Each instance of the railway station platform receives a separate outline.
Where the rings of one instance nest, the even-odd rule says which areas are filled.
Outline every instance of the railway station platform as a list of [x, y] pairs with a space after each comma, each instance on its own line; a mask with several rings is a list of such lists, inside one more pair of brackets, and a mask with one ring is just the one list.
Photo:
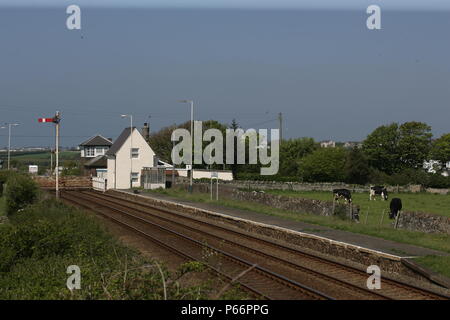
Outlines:
[[[206, 210], [233, 217], [252, 221], [263, 224], [270, 225], [289, 230], [295, 231], [320, 237], [338, 242], [344, 245], [351, 245], [380, 253], [382, 253], [404, 259], [424, 256], [429, 255], [449, 255], [448, 253], [426, 248], [393, 241], [362, 234], [359, 234], [346, 231], [333, 229], [328, 227], [291, 220], [285, 218], [272, 216], [256, 212], [236, 209], [208, 203], [199, 203], [155, 193], [145, 192], [140, 191], [139, 195], [151, 198], [175, 203], [200, 209]], [[134, 192], [128, 191], [122, 191], [132, 194]]]

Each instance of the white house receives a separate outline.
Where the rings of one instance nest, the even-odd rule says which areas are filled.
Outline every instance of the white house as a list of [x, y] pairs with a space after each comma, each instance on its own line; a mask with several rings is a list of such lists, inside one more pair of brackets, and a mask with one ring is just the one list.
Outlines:
[[130, 183], [132, 180], [132, 187], [139, 187], [141, 184], [141, 172], [144, 167], [155, 167], [155, 154], [138, 129], [129, 127], [124, 129], [120, 135], [112, 145], [106, 154], [107, 158], [107, 189], [126, 189], [130, 188]]
[[320, 146], [323, 148], [334, 148], [336, 146], [336, 142], [332, 140], [327, 140], [329, 141], [322, 141], [320, 142]]
[[443, 166], [441, 162], [437, 160], [427, 160], [429, 161], [424, 161], [423, 166], [423, 168], [429, 173], [437, 173], [437, 170], [442, 170], [441, 173], [444, 176], [449, 176], [450, 174], [450, 161], [449, 161]]
[[81, 158], [93, 158], [105, 155], [111, 146], [112, 145], [112, 141], [100, 135], [96, 135], [88, 139], [79, 145], [81, 153]]

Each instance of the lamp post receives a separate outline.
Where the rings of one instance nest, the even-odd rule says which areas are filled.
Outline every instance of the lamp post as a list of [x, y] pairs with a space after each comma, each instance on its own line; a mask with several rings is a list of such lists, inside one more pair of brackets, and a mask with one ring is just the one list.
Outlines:
[[132, 189], [132, 172], [133, 174], [132, 167], [132, 163], [133, 165], [132, 158], [132, 142], [133, 124], [133, 116], [130, 114], [124, 114], [120, 116], [123, 118], [129, 117], [130, 119], [130, 189]]
[[[6, 127], [5, 126], [1, 126], [0, 129], [6, 129]], [[3, 168], [3, 162], [2, 160], [1, 168]]]
[[190, 179], [189, 192], [192, 193], [193, 189], [193, 145], [193, 104], [193, 100], [179, 100], [179, 102], [184, 103], [190, 103], [191, 111], [191, 146], [190, 155], [191, 153], [190, 162]]
[[5, 123], [5, 125], [8, 125], [8, 166], [8, 170], [10, 170], [10, 158], [11, 140], [11, 127], [13, 126], [17, 126], [20, 124], [16, 123]]

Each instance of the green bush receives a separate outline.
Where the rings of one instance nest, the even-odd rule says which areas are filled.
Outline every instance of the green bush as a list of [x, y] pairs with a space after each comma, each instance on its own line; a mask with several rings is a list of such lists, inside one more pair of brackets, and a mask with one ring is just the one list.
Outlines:
[[328, 182], [345, 181], [345, 174], [346, 150], [337, 147], [335, 148], [321, 148], [306, 156], [300, 160], [299, 171], [304, 180], [308, 182]]
[[450, 177], [446, 177], [441, 175], [442, 174], [430, 174], [429, 177], [428, 181], [426, 185], [427, 187], [434, 188], [450, 188]]
[[[150, 259], [142, 257], [135, 251], [120, 244], [97, 223], [94, 218], [72, 207], [67, 206], [53, 199], [49, 199], [30, 206], [11, 216], [10, 223], [0, 228], [0, 299], [126, 299], [163, 299], [166, 295], [167, 299], [206, 299], [211, 289], [207, 282], [197, 286], [182, 286], [179, 281], [185, 274], [203, 271], [203, 266], [199, 262], [183, 264], [176, 272], [169, 272], [165, 267]], [[67, 289], [66, 282], [69, 275], [65, 272], [70, 265], [79, 265], [81, 272], [81, 289], [72, 292]], [[163, 279], [167, 285], [164, 291]]]
[[4, 186], [5, 185], [7, 181], [9, 176], [11, 175], [11, 171], [5, 170], [0, 170], [0, 196], [4, 195], [3, 194]]
[[12, 214], [32, 203], [36, 201], [38, 196], [38, 186], [29, 176], [21, 174], [13, 173], [15, 174], [10, 174], [7, 180], [7, 186], [4, 194], [6, 201], [6, 211], [8, 215]]

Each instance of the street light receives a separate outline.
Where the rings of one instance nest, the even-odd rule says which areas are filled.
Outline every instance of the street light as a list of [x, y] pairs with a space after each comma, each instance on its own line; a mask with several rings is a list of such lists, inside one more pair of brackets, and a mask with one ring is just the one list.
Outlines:
[[17, 126], [20, 124], [16, 123], [5, 123], [5, 125], [8, 125], [8, 132], [9, 130], [8, 137], [8, 171], [10, 168], [10, 158], [11, 140], [11, 127], [13, 126]]
[[129, 117], [130, 119], [130, 189], [132, 189], [132, 168], [132, 142], [133, 124], [133, 116], [130, 114], [122, 114], [121, 117], [124, 118]]
[[[5, 126], [1, 126], [0, 129], [5, 129], [6, 127]], [[3, 167], [3, 162], [2, 164], [2, 169]]]
[[192, 152], [193, 144], [193, 100], [179, 100], [179, 102], [184, 103], [190, 103], [191, 111], [191, 148], [190, 152], [191, 156], [190, 163], [190, 179], [189, 192], [192, 193], [193, 185], [193, 156]]

